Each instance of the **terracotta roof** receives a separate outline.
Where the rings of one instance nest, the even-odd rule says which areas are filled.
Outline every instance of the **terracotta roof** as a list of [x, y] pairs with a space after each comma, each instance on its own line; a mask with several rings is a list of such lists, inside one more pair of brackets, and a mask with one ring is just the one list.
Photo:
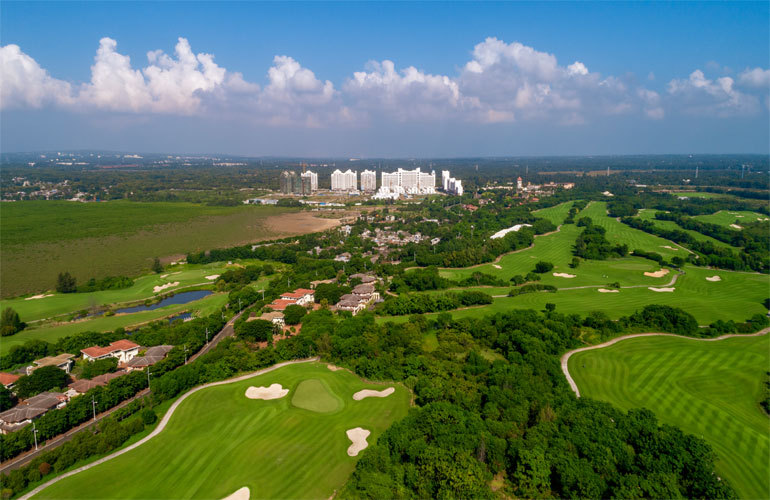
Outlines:
[[295, 290], [294, 293], [300, 293], [304, 295], [310, 294], [312, 295], [314, 294], [314, 290], [310, 289], [305, 289], [301, 288]]
[[19, 375], [12, 374], [10, 373], [0, 372], [0, 384], [7, 386], [12, 384], [16, 382], [20, 377]]
[[82, 353], [94, 358], [101, 357], [117, 351], [126, 351], [140, 347], [139, 345], [125, 339], [121, 339], [111, 343], [106, 347], [95, 346], [80, 350]]
[[88, 356], [93, 358], [97, 358], [108, 355], [112, 352], [112, 349], [108, 347], [101, 347], [95, 346], [90, 348], [81, 349], [81, 353]]
[[279, 311], [283, 311], [287, 306], [292, 305], [296, 305], [294, 301], [292, 300], [277, 299], [268, 305], [271, 309]]
[[139, 345], [133, 342], [126, 339], [121, 339], [111, 343], [110, 346], [115, 350], [128, 350], [140, 347]]
[[295, 301], [292, 299], [297, 299], [301, 298], [305, 295], [304, 294], [296, 292], [288, 292], [281, 294], [281, 296], [284, 300], [288, 300]]

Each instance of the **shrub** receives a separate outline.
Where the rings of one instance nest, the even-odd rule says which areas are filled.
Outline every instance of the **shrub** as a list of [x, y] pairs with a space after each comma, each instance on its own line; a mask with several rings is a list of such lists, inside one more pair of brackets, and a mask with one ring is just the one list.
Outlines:
[[305, 316], [307, 312], [305, 308], [299, 305], [290, 305], [285, 308], [284, 313], [284, 319], [287, 325], [294, 325], [299, 324], [303, 316]]
[[534, 272], [537, 273], [541, 274], [546, 273], [550, 271], [555, 267], [552, 263], [544, 261], [540, 261], [535, 264]]
[[22, 322], [14, 309], [7, 307], [2, 311], [2, 315], [0, 317], [0, 336], [10, 336], [22, 330], [26, 327], [26, 324]]

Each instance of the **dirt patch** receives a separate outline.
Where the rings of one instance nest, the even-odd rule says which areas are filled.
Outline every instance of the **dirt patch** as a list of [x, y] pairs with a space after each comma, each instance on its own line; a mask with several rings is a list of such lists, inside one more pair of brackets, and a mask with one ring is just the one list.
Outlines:
[[576, 276], [576, 275], [565, 273], [553, 273], [553, 276], [557, 277], [568, 278], [575, 278]]
[[659, 271], [651, 272], [644, 272], [644, 275], [649, 277], [658, 278], [662, 277], [667, 275], [670, 271], [669, 269], [660, 269]]
[[350, 429], [346, 431], [347, 436], [352, 442], [347, 451], [347, 454], [352, 457], [357, 456], [359, 452], [368, 447], [367, 437], [370, 435], [370, 431], [357, 426], [356, 428]]
[[356, 392], [353, 396], [353, 400], [359, 401], [369, 397], [376, 397], [381, 398], [386, 397], [394, 393], [395, 391], [394, 387], [390, 387], [380, 391], [372, 390], [363, 390]]
[[177, 282], [168, 283], [163, 285], [155, 286], [152, 291], [156, 294], [166, 289], [174, 287], [179, 285], [179, 284], [178, 280]]
[[243, 487], [238, 490], [230, 495], [224, 498], [223, 500], [250, 500], [250, 489], [247, 487]]
[[598, 292], [603, 293], [619, 293], [619, 290], [615, 289], [610, 289], [600, 288], [599, 287]]
[[332, 364], [328, 364], [327, 367], [330, 371], [338, 371], [344, 369], [342, 368]]
[[245, 393], [246, 397], [250, 399], [256, 399], [269, 400], [282, 398], [288, 394], [289, 389], [285, 389], [279, 384], [273, 384], [268, 387], [260, 386], [262, 387], [256, 387], [252, 386], [247, 389]]
[[307, 234], [305, 233], [319, 232], [336, 227], [340, 225], [340, 219], [322, 218], [311, 212], [303, 211], [301, 212], [295, 212], [272, 216], [265, 219], [264, 223], [264, 227], [274, 234], [286, 235]]
[[713, 276], [704, 278], [708, 281], [713, 282], [717, 282], [721, 281], [721, 277], [717, 275]]
[[672, 287], [664, 287], [660, 288], [652, 287], [648, 287], [648, 289], [654, 292], [674, 292], [676, 288]]
[[53, 296], [53, 294], [39, 294], [29, 297], [25, 298], [25, 300], [33, 300], [40, 299]]

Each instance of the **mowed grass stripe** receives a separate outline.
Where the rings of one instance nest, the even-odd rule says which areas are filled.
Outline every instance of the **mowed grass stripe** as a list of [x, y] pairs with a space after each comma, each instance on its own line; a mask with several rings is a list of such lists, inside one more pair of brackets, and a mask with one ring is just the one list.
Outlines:
[[[685, 431], [703, 438], [711, 444], [718, 458], [716, 470], [736, 488], [741, 498], [768, 498], [770, 494], [770, 479], [767, 474], [770, 464], [770, 423], [758, 405], [767, 368], [770, 364], [770, 336], [736, 338], [713, 342], [706, 342], [670, 337], [647, 337], [627, 340], [606, 348], [578, 353], [570, 359], [570, 371], [584, 396], [608, 401], [625, 410], [637, 407], [647, 407], [654, 411], [661, 422], [677, 425]], [[627, 372], [617, 368], [617, 362], [626, 365]], [[640, 381], [642, 371], [645, 377]]]
[[[358, 402], [352, 400], [352, 393], [371, 386], [347, 371], [332, 372], [322, 363], [304, 363], [285, 367], [249, 380], [205, 389], [192, 395], [180, 405], [164, 431], [140, 447], [112, 460], [54, 484], [38, 496], [47, 498], [222, 498], [247, 485], [255, 498], [327, 498], [344, 484], [358, 458], [349, 457], [346, 452], [350, 443], [344, 431], [359, 425], [371, 431], [370, 444], [395, 420], [405, 415], [409, 405], [409, 393], [403, 386], [393, 384], [397, 392], [386, 398], [373, 398]], [[343, 409], [330, 413], [319, 413], [293, 407], [290, 395], [273, 401], [250, 400], [245, 397], [246, 387], [279, 383], [292, 391], [302, 380], [319, 379], [342, 401]]]

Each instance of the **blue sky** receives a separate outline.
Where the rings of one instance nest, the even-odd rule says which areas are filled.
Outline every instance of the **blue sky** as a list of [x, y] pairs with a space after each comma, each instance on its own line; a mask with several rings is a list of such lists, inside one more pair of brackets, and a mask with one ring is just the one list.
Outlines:
[[[769, 152], [770, 12], [767, 2], [705, 3], [574, 3], [278, 3], [4, 2], [0, 14], [2, 81], [0, 136], [3, 151], [89, 148], [168, 152], [213, 152], [256, 155], [451, 156], [476, 155]], [[163, 51], [149, 61], [150, 51]]]

